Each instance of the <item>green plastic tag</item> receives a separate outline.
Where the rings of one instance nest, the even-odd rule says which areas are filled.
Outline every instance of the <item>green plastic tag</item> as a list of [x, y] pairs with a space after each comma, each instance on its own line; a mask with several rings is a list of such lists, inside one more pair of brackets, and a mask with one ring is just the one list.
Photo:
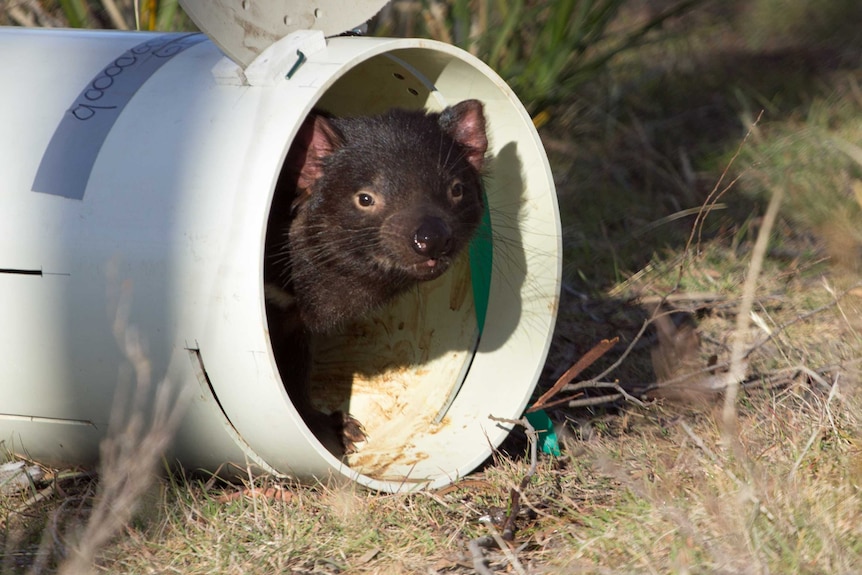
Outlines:
[[543, 409], [535, 412], [525, 414], [526, 418], [539, 434], [539, 445], [544, 453], [557, 457], [561, 455], [559, 441], [554, 429], [553, 423], [547, 413]]

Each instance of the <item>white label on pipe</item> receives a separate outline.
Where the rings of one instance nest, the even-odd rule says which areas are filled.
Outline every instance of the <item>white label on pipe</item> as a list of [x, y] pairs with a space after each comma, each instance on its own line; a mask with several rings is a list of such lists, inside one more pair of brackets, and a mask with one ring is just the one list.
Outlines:
[[83, 199], [91, 172], [103, 144], [126, 105], [134, 95], [157, 70], [173, 57], [186, 49], [207, 39], [202, 33], [180, 35], [172, 34], [158, 36], [129, 49], [109, 64], [87, 85], [64, 115], [57, 127], [39, 165], [33, 185], [33, 191], [79, 200]]

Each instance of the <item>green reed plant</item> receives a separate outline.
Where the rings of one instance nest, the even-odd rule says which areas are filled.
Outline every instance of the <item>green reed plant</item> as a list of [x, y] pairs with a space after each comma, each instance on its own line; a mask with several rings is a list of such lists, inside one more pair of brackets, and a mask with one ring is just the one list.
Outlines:
[[46, 0], [38, 6], [26, 3], [18, 5], [15, 12], [8, 14], [14, 23], [25, 25], [64, 26], [75, 28], [110, 28], [124, 30], [132, 29], [169, 31], [191, 29], [191, 23], [179, 7], [178, 0]]
[[578, 86], [594, 78], [612, 58], [643, 43], [650, 34], [670, 19], [681, 15], [704, 0], [677, 0], [658, 11], [620, 22], [619, 15], [631, 3], [626, 0], [445, 0], [422, 0], [423, 30], [418, 31], [441, 40], [454, 43], [483, 59], [508, 82], [532, 112], [539, 111], [546, 106], [567, 100]]
[[[532, 113], [539, 112], [547, 106], [567, 101], [578, 86], [595, 78], [612, 58], [642, 44], [667, 21], [684, 13], [707, 0], [669, 0], [658, 10], [636, 9], [630, 0], [395, 0], [373, 24], [377, 33], [427, 36], [457, 45], [482, 58], [509, 83]], [[55, 15], [55, 20], [42, 25], [66, 25], [71, 27], [158, 30], [188, 30], [194, 27], [180, 8], [177, 0], [46, 0], [38, 10]], [[636, 16], [619, 17], [623, 11], [637, 11]]]

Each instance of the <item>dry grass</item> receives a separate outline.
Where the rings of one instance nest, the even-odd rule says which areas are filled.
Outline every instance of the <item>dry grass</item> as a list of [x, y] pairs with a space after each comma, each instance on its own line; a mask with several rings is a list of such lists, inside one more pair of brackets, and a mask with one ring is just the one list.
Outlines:
[[[645, 407], [627, 405], [597, 412], [562, 408], [554, 413], [580, 419], [579, 436], [558, 459], [542, 457], [535, 475], [522, 493], [522, 510], [509, 556], [493, 550], [486, 555], [492, 572], [555, 573], [854, 573], [862, 566], [862, 498], [857, 477], [862, 469], [859, 380], [861, 290], [839, 293], [823, 278], [844, 279], [828, 267], [809, 275], [806, 268], [787, 269], [768, 259], [752, 309], [762, 321], [752, 322], [746, 342], [763, 342], [752, 352], [738, 407], [739, 416], [732, 444], [724, 440], [720, 400], [681, 405], [661, 399]], [[510, 502], [509, 492], [526, 474], [529, 463], [516, 444], [509, 455], [499, 454], [486, 468], [450, 488], [411, 495], [383, 495], [348, 486], [333, 487], [275, 484], [263, 477], [253, 481], [258, 497], [246, 488], [177, 477], [144, 494], [144, 509], [98, 555], [96, 571], [114, 573], [474, 573], [467, 544], [491, 532], [482, 519], [489, 516], [499, 528]], [[709, 355], [727, 358], [746, 266], [743, 259], [721, 270], [735, 278], [719, 303], [697, 304], [699, 344], [693, 365], [705, 366]], [[86, 485], [60, 479], [54, 501], [43, 502], [49, 516], [42, 532], [47, 540], [75, 541], [64, 526], [78, 526], [89, 513], [68, 503], [90, 499]], [[709, 260], [733, 261], [726, 249], [714, 241], [685, 268], [683, 284], [710, 280]], [[658, 265], [624, 287], [632, 292], [676, 281], [678, 267]], [[37, 510], [38, 504], [10, 513], [11, 497], [3, 498], [6, 526]], [[37, 572], [50, 572], [64, 549], [55, 546], [56, 558], [36, 561]], [[24, 572], [6, 555], [5, 572]], [[7, 552], [28, 547], [7, 541]], [[563, 321], [561, 331], [579, 329]]]
[[[751, 21], [743, 28], [760, 33], [753, 51], [714, 14], [706, 14], [687, 38], [652, 49], [666, 51], [663, 60], [647, 54], [633, 75], [634, 60], [622, 62], [608, 85], [555, 112], [556, 121], [544, 132], [557, 176], [566, 233], [566, 287], [543, 388], [547, 387], [600, 339], [620, 337], [620, 343], [581, 377], [593, 378], [629, 351], [619, 366], [604, 378], [654, 398], [645, 407], [618, 401], [588, 408], [556, 407], [550, 414], [567, 422], [572, 436], [561, 458], [543, 456], [522, 495], [516, 535], [508, 554], [490, 549], [487, 566], [495, 573], [857, 573], [862, 571], [862, 394], [862, 290], [860, 286], [861, 164], [851, 152], [862, 140], [862, 99], [857, 96], [855, 69], [830, 59], [809, 78], [779, 57], [766, 75], [762, 50], [806, 50], [783, 35], [798, 25], [780, 21], [781, 38], [770, 39]], [[304, 486], [256, 478], [246, 486], [228, 486], [197, 477], [171, 477], [134, 496], [143, 503], [96, 555], [96, 572], [117, 573], [473, 573], [468, 543], [499, 528], [510, 504], [510, 492], [529, 471], [524, 439], [516, 437], [481, 470], [447, 489], [409, 495], [374, 494], [353, 486]], [[2, 573], [53, 572], [63, 560], [66, 547], [45, 543], [39, 556], [40, 542], [73, 541], [91, 511], [96, 489], [84, 475], [55, 472], [52, 490], [0, 496], [0, 523], [4, 535]], [[722, 422], [722, 397], [710, 387], [727, 379], [735, 332], [741, 335], [744, 363], [733, 428]], [[785, 195], [764, 248], [762, 271], [752, 277], [750, 265], [770, 191], [782, 185]], [[688, 244], [696, 210], [713, 189], [725, 191], [692, 243]], [[739, 155], [730, 163], [762, 103], [770, 104]], [[745, 279], [756, 280], [749, 312], [740, 317]], [[585, 388], [583, 397], [599, 400], [606, 391]], [[762, 0], [746, 13], [753, 18], [769, 1]], [[645, 321], [664, 317], [638, 337]]]

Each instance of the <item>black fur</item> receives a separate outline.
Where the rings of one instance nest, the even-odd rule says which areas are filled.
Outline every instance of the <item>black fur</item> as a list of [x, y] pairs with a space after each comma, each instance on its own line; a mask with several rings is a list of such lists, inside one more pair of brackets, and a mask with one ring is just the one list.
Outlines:
[[[480, 222], [483, 206], [481, 170], [487, 145], [482, 105], [473, 99], [432, 114], [398, 109], [373, 117], [338, 118], [314, 114], [307, 119], [289, 154], [270, 220], [268, 245], [273, 246], [265, 270], [270, 318], [281, 317], [289, 346], [300, 347], [295, 331], [321, 333], [368, 314], [419, 282], [439, 277], [468, 243]], [[307, 411], [305, 399], [293, 401], [301, 411]], [[323, 416], [315, 411], [305, 419], [322, 421]]]

